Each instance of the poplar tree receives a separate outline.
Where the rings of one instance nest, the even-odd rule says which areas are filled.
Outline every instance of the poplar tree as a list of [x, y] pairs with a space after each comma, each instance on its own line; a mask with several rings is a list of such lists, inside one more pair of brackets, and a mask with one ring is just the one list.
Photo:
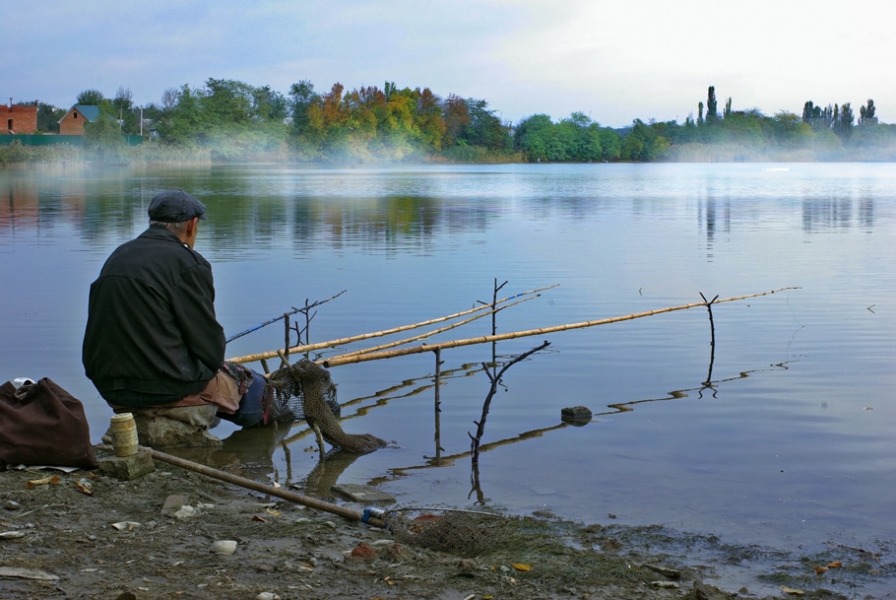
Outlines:
[[707, 124], [711, 124], [718, 120], [717, 103], [714, 86], [709, 86], [708, 91], [706, 120]]

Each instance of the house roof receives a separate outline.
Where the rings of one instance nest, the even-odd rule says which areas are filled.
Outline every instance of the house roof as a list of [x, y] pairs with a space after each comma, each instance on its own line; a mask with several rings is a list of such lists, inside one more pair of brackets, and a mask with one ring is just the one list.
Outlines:
[[100, 110], [98, 106], [94, 105], [76, 104], [64, 115], [60, 121], [64, 120], [69, 114], [76, 110], [89, 122], [94, 122], [99, 118]]

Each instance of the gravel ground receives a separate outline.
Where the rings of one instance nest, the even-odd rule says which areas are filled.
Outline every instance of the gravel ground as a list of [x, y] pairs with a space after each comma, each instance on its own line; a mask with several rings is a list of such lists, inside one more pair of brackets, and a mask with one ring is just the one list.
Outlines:
[[[599, 600], [640, 599], [668, 599], [721, 600], [758, 597], [745, 588], [727, 592], [702, 582], [711, 576], [711, 566], [686, 564], [688, 560], [642, 550], [649, 546], [650, 529], [624, 529], [568, 523], [545, 516], [507, 519], [509, 534], [493, 547], [431, 549], [391, 529], [376, 528], [156, 461], [154, 471], [127, 482], [96, 471], [7, 470], [0, 472], [0, 597], [8, 600], [82, 598], [119, 600], [167, 598], [190, 599], [404, 599], [429, 598], [442, 600], [576, 598]], [[845, 598], [834, 593], [780, 584], [780, 594], [768, 597]], [[98, 456], [108, 455], [106, 447], [97, 447]]]

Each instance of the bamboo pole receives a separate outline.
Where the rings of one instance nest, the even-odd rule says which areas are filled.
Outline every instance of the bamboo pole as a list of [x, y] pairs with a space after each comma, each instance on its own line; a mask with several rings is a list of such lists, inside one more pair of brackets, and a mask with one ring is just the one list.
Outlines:
[[151, 455], [155, 459], [214, 478], [249, 489], [274, 496], [312, 508], [341, 516], [349, 520], [361, 521], [376, 527], [385, 528], [385, 523], [378, 517], [368, 515], [367, 511], [362, 512], [283, 489], [216, 469], [150, 448], [145, 448]]
[[[521, 331], [456, 340], [389, 351], [359, 354], [338, 355], [325, 360], [322, 364], [326, 367], [330, 367], [367, 361], [385, 359], [432, 351], [439, 349], [454, 348], [477, 344], [493, 342], [597, 326], [631, 320], [677, 311], [706, 306], [707, 302], [703, 301], [608, 318]], [[715, 300], [714, 304], [737, 301], [764, 296], [788, 290], [799, 289], [798, 287], [786, 287], [769, 291]]]
[[[300, 345], [287, 349], [289, 354], [298, 354], [347, 344], [355, 342], [394, 334], [450, 320], [483, 311], [487, 315], [492, 309], [492, 304], [484, 304], [473, 308], [420, 322], [396, 327], [384, 330], [356, 335], [313, 344]], [[245, 363], [259, 361], [277, 357], [284, 349], [279, 349], [264, 352], [226, 359], [230, 362]], [[523, 292], [498, 300], [499, 305], [521, 297], [536, 294], [556, 287], [560, 284], [552, 285]]]
[[467, 324], [486, 316], [493, 315], [502, 310], [533, 299], [532, 297], [519, 300], [518, 301], [501, 307], [469, 318], [446, 326], [425, 332], [421, 334], [372, 347], [359, 350], [340, 355], [343, 357], [364, 354], [383, 350], [407, 344], [417, 340], [424, 339]]

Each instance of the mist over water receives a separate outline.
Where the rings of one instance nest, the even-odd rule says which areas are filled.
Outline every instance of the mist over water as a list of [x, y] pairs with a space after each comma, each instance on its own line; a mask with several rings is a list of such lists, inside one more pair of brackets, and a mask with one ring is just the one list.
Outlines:
[[[144, 230], [149, 199], [163, 187], [181, 187], [200, 197], [210, 210], [195, 247], [214, 264], [218, 316], [229, 336], [302, 304], [346, 293], [316, 309], [309, 333], [315, 342], [423, 321], [490, 301], [496, 280], [502, 297], [557, 284], [536, 297], [499, 313], [498, 332], [511, 332], [611, 317], [695, 302], [794, 286], [800, 289], [714, 306], [715, 350], [705, 307], [604, 326], [501, 342], [496, 352], [507, 359], [548, 340], [552, 345], [510, 369], [490, 407], [476, 487], [467, 451], [490, 383], [480, 367], [492, 357], [488, 344], [443, 351], [440, 440], [434, 440], [434, 356], [430, 353], [332, 368], [348, 432], [370, 432], [395, 442], [392, 447], [341, 464], [324, 476], [301, 426], [295, 426], [283, 446], [247, 443], [243, 434], [212, 460], [243, 465], [252, 474], [326, 493], [331, 482], [374, 484], [402, 504], [467, 506], [479, 502], [521, 513], [540, 509], [587, 522], [652, 523], [780, 548], [822, 548], [832, 543], [877, 549], [896, 540], [891, 500], [896, 492], [896, 463], [893, 459], [896, 313], [896, 164], [756, 164], [526, 165], [322, 169], [260, 165], [165, 171], [106, 170], [0, 175], [0, 258], [3, 378], [49, 376], [85, 402], [95, 440], [105, 431], [111, 413], [83, 375], [79, 357], [89, 287], [109, 251]], [[230, 357], [282, 347], [285, 330], [280, 322], [234, 341], [227, 349]], [[562, 407], [589, 406], [596, 418], [582, 428], [560, 424]], [[488, 318], [428, 340], [464, 339], [491, 332]], [[323, 358], [359, 348], [355, 345], [321, 352]]]

